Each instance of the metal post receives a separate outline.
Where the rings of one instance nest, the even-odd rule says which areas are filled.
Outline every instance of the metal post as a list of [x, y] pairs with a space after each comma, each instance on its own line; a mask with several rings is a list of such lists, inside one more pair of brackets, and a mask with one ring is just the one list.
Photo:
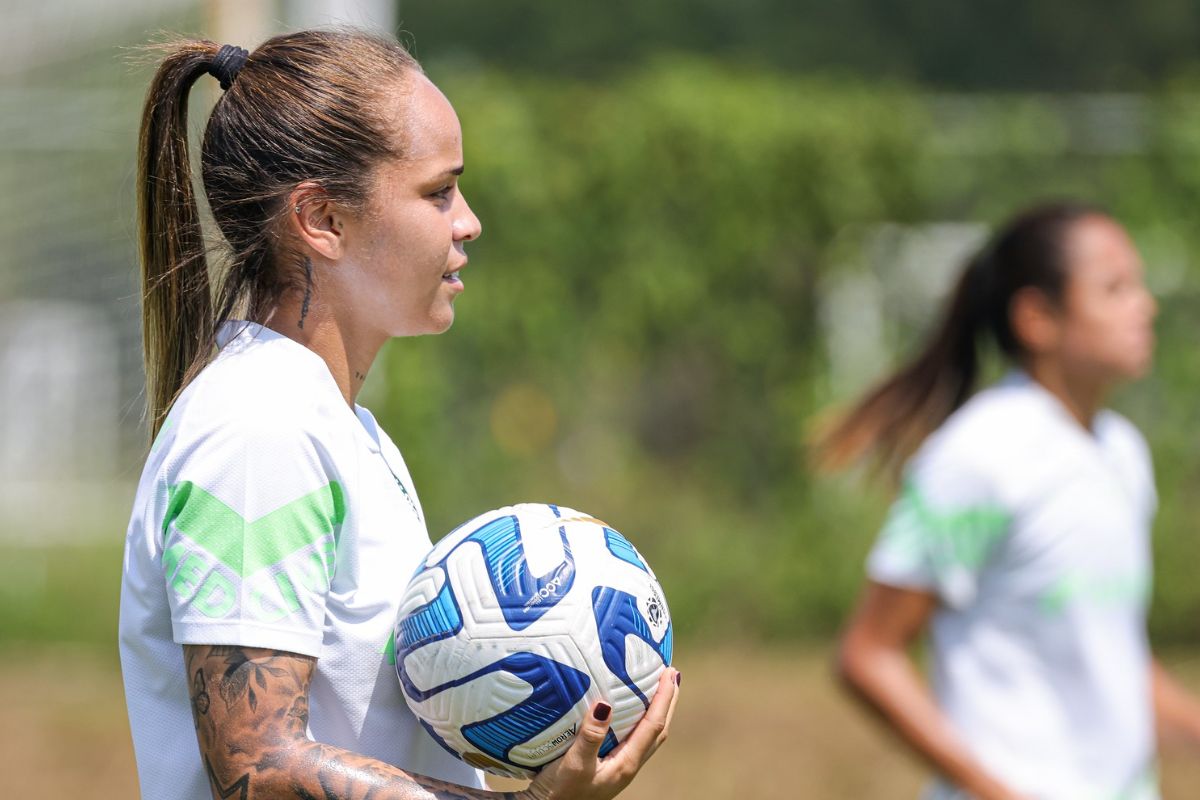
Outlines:
[[276, 28], [274, 3], [270, 0], [208, 0], [206, 26], [210, 37], [216, 42], [234, 44], [253, 50], [257, 45], [277, 32]]
[[349, 25], [394, 33], [398, 22], [398, 0], [284, 0], [285, 23], [294, 28], [315, 27], [337, 25]]

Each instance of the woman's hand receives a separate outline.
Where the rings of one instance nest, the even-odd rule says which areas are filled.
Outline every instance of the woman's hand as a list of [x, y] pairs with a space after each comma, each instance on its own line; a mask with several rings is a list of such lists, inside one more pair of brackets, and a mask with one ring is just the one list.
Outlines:
[[596, 704], [581, 724], [577, 738], [565, 754], [542, 770], [523, 795], [531, 800], [607, 800], [620, 793], [667, 738], [679, 691], [680, 673], [674, 669], [666, 669], [660, 677], [657, 691], [645, 715], [626, 739], [604, 758], [599, 758], [598, 753], [607, 733], [611, 707], [601, 701]]

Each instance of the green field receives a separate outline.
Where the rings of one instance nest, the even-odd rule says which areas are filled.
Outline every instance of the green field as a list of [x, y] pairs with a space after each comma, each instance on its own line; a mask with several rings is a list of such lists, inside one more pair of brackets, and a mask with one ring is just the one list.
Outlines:
[[[665, 798], [786, 800], [891, 800], [916, 797], [925, 772], [895, 746], [895, 742], [847, 701], [830, 679], [828, 653], [819, 649], [756, 650], [747, 648], [723, 650], [694, 649], [683, 646], [678, 663], [686, 678], [670, 740], [623, 797], [632, 800], [661, 800]], [[5, 797], [114, 799], [136, 797], [136, 781], [115, 652], [86, 647], [8, 645], [0, 662], [0, 703], [7, 724], [0, 728], [0, 767], [6, 776]], [[1200, 785], [1200, 754], [1168, 749], [1162, 762], [1166, 799], [1194, 798]], [[1200, 654], [1176, 654], [1167, 660], [1191, 686], [1200, 690]]]
[[[745, 646], [714, 648], [684, 638], [677, 649], [677, 663], [686, 678], [670, 741], [623, 797], [647, 800], [662, 798], [819, 798], [866, 800], [916, 797], [926, 773], [891, 737], [850, 702], [832, 680], [828, 645]], [[0, 705], [8, 724], [0, 728], [0, 768], [11, 778], [5, 796], [117, 798], [136, 797], [136, 784], [116, 650], [116, 634], [121, 548], [116, 543], [49, 547], [0, 547], [0, 587], [6, 612], [0, 616]], [[1200, 786], [1200, 753], [1167, 748], [1162, 763], [1166, 799], [1195, 797]], [[1164, 659], [1188, 685], [1200, 692], [1200, 650], [1170, 650]]]

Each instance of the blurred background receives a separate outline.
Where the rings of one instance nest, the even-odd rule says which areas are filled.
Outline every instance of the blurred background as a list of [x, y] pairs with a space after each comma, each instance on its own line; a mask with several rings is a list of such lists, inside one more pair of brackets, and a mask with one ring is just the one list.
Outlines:
[[[959, 264], [1002, 217], [1035, 199], [1071, 197], [1102, 203], [1134, 233], [1162, 309], [1155, 373], [1114, 399], [1152, 444], [1160, 493], [1152, 638], [1187, 684], [1200, 689], [1200, 356], [1200, 5], [1182, 0], [914, 2], [777, 0], [554, 3], [531, 0], [253, 0], [48, 0], [5, 4], [0, 47], [0, 597], [0, 760], [15, 796], [124, 798], [137, 795], [114, 641], [123, 532], [145, 449], [134, 214], [134, 156], [140, 106], [151, 72], [137, 48], [169, 30], [251, 47], [274, 32], [343, 21], [398, 31], [456, 106], [464, 127], [467, 171], [462, 188], [484, 224], [450, 334], [388, 344], [362, 395], [408, 458], [435, 539], [476, 512], [517, 501], [549, 501], [589, 510], [629, 536], [657, 569], [678, 625], [678, 663], [689, 678], [672, 739], [627, 797], [914, 798], [924, 771], [840, 695], [828, 669], [830, 646], [862, 580], [862, 562], [890, 499], [888, 487], [854, 477], [820, 478], [808, 469], [805, 439], [815, 420], [879, 376], [922, 335]], [[1167, 798], [1196, 796], [1200, 757], [1167, 751], [1162, 762]], [[194, 94], [193, 125], [199, 131], [218, 88], [202, 80]]]

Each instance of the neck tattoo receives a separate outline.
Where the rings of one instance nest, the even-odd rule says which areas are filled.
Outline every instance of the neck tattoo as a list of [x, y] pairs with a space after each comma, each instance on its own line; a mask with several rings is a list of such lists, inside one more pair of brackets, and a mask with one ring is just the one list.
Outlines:
[[305, 295], [303, 300], [300, 318], [298, 322], [298, 327], [303, 329], [304, 322], [309, 310], [312, 291], [312, 263], [309, 257], [305, 255], [304, 262], [306, 281]]

